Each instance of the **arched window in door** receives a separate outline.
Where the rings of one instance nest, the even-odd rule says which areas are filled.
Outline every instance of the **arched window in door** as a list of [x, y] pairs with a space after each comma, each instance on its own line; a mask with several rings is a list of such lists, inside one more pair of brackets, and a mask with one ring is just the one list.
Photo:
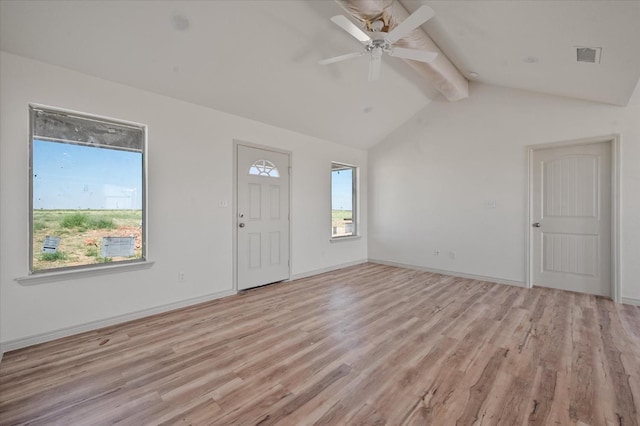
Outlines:
[[260, 159], [254, 162], [249, 169], [249, 174], [252, 175], [279, 178], [280, 176], [279, 172], [276, 166], [268, 160]]

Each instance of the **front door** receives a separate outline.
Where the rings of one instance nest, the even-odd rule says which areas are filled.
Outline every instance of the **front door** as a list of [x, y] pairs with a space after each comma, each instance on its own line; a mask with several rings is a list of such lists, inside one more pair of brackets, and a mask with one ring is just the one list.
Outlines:
[[611, 142], [535, 150], [533, 154], [532, 220], [531, 229], [532, 253], [531, 278], [534, 285], [611, 297], [611, 159]]
[[250, 288], [289, 279], [289, 155], [278, 152], [241, 145], [237, 145], [237, 216], [236, 220], [237, 240], [237, 274], [238, 290]]

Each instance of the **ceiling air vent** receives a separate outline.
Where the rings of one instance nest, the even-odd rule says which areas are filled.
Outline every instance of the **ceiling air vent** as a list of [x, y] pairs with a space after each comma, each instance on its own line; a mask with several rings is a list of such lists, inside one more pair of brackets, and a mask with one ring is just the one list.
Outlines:
[[601, 48], [597, 47], [596, 48], [588, 47], [576, 47], [577, 61], [578, 62], [596, 63], [600, 63]]

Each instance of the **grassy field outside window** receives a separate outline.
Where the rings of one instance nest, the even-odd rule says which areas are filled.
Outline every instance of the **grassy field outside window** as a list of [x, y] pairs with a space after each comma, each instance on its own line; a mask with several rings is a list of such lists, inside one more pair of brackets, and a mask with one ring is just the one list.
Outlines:
[[[106, 263], [123, 260], [142, 259], [142, 210], [33, 210], [33, 244], [34, 250], [33, 271], [56, 268]], [[134, 256], [113, 258], [101, 256], [102, 237], [134, 237], [135, 243]], [[42, 253], [41, 249], [47, 236], [55, 236], [60, 237], [60, 244], [56, 253]]]

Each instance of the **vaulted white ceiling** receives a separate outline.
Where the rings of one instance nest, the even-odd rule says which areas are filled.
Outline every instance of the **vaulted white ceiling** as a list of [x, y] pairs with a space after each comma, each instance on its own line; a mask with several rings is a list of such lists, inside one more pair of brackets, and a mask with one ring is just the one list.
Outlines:
[[[401, 60], [385, 57], [380, 81], [367, 82], [367, 56], [325, 67], [317, 65], [317, 60], [359, 50], [360, 44], [329, 21], [330, 16], [345, 13], [333, 0], [184, 1], [5, 1], [0, 1], [0, 49], [5, 51], [256, 120], [347, 145], [363, 148], [371, 147], [429, 103], [437, 93], [431, 84], [416, 74]], [[465, 76], [472, 70], [480, 74], [474, 79], [493, 84], [616, 104], [626, 104], [640, 76], [640, 2], [632, 1], [468, 1], [401, 1], [410, 12], [425, 2], [436, 11], [436, 17], [422, 26]], [[601, 64], [575, 63], [575, 46], [592, 46], [603, 48]]]
[[[426, 23], [424, 29], [465, 76], [474, 71], [480, 75], [475, 80], [490, 84], [618, 105], [627, 105], [640, 77], [640, 1], [592, 1], [588, 0], [570, 1], [564, 0], [540, 1], [433, 1], [427, 3], [435, 10], [437, 18]], [[576, 59], [576, 47], [593, 47], [602, 49], [600, 63], [579, 63]], [[416, 2], [407, 2], [409, 11], [415, 10]]]

